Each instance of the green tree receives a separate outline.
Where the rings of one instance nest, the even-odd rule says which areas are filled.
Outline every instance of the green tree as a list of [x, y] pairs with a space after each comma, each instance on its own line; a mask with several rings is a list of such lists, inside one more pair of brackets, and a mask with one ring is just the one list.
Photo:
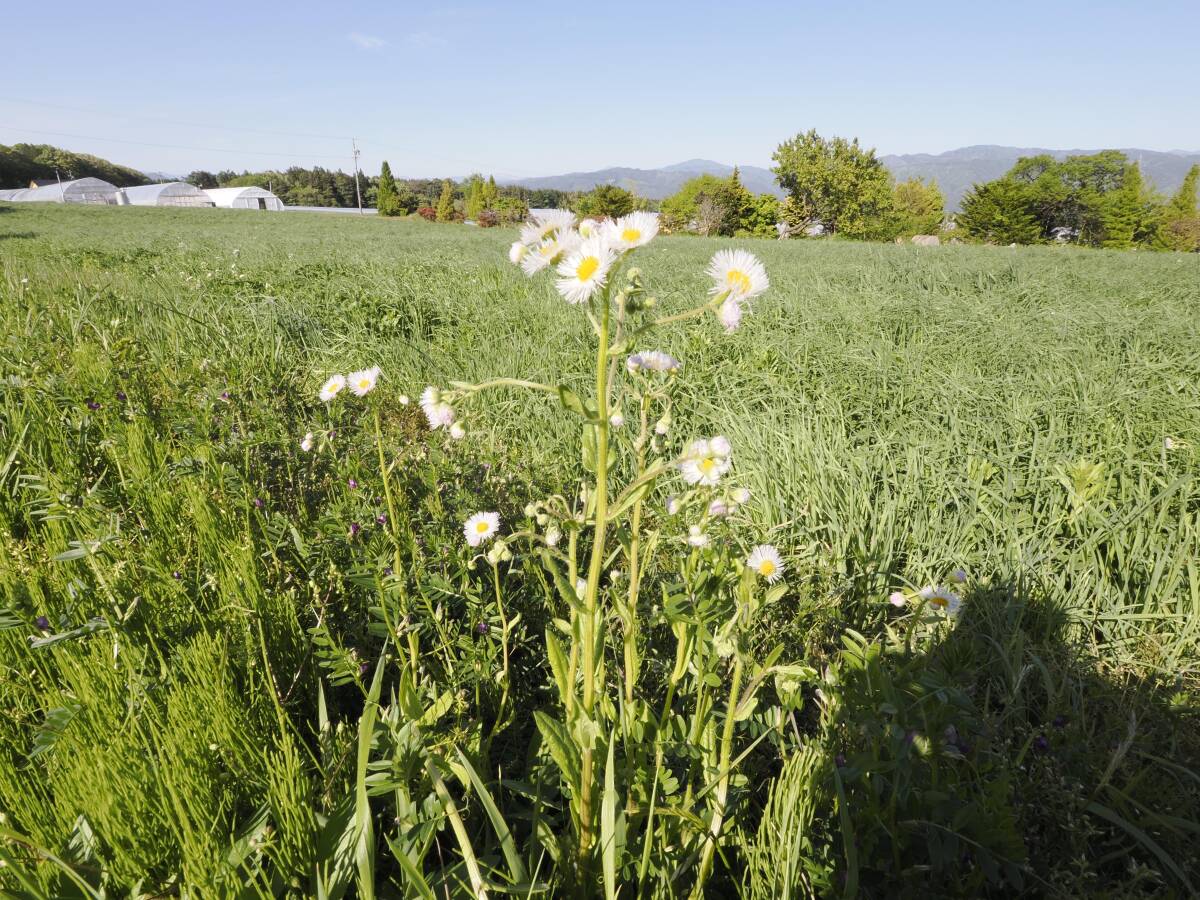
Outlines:
[[894, 233], [888, 237], [935, 233], [939, 230], [945, 215], [945, 199], [935, 181], [926, 182], [916, 177], [894, 184], [892, 192], [892, 202]]
[[387, 160], [382, 162], [381, 171], [376, 190], [376, 206], [379, 216], [397, 216], [403, 213], [398, 199], [396, 183]]
[[773, 238], [777, 236], [776, 224], [781, 220], [781, 204], [778, 198], [768, 193], [754, 195], [747, 192], [748, 200], [740, 213], [736, 235], [766, 238]]
[[743, 201], [741, 194], [745, 189], [729, 180], [708, 173], [691, 179], [684, 183], [677, 193], [663, 200], [661, 208], [663, 226], [672, 231], [690, 231], [703, 235], [733, 235], [738, 228], [739, 211]]
[[484, 207], [487, 209], [495, 209], [499, 198], [499, 190], [495, 180], [494, 176], [490, 175], [484, 186], [483, 191]]
[[480, 214], [486, 207], [484, 187], [484, 182], [481, 175], [475, 174], [470, 177], [467, 189], [466, 203], [464, 212], [467, 219], [473, 221], [477, 220]]
[[961, 211], [956, 218], [956, 223], [966, 236], [991, 243], [1002, 244], [1033, 244], [1042, 241], [1042, 230], [1032, 208], [1029, 187], [1013, 179], [1003, 178], [975, 185], [963, 198]]
[[441, 192], [436, 207], [436, 220], [439, 222], [448, 222], [453, 221], [455, 212], [454, 203], [454, 191], [452, 182], [447, 179], [442, 182]]
[[790, 195], [792, 215], [798, 219], [794, 224], [804, 226], [820, 223], [826, 232], [853, 237], [864, 237], [875, 228], [879, 219], [889, 211], [891, 203], [891, 182], [887, 172], [873, 150], [860, 147], [856, 138], [851, 141], [838, 137], [826, 140], [813, 129], [780, 144], [772, 157], [776, 164], [773, 170], [780, 184]]
[[1193, 165], [1189, 170], [1180, 187], [1166, 204], [1162, 212], [1162, 220], [1156, 232], [1156, 245], [1167, 249], [1188, 252], [1200, 252], [1200, 212], [1198, 208], [1197, 188], [1200, 181], [1200, 165]]
[[615, 185], [599, 185], [591, 191], [581, 196], [576, 204], [576, 212], [582, 216], [617, 218], [632, 212], [635, 206], [635, 195], [631, 192]]

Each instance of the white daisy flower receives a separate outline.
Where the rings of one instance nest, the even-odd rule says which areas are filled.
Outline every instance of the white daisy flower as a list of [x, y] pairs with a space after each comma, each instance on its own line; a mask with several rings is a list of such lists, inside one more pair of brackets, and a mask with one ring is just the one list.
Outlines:
[[410, 398], [406, 395], [402, 395], [397, 399], [401, 406], [406, 406], [410, 404]]
[[718, 319], [727, 333], [733, 333], [739, 328], [743, 312], [743, 308], [737, 297], [731, 295], [724, 300], [716, 311]]
[[300, 443], [300, 447], [303, 452], [310, 452], [314, 444], [314, 436], [311, 431], [306, 433], [304, 437]]
[[322, 387], [319, 394], [321, 400], [328, 403], [339, 393], [346, 387], [346, 378], [339, 374], [335, 374], [328, 379]]
[[572, 228], [575, 222], [575, 215], [568, 210], [550, 209], [532, 217], [528, 223], [521, 230], [521, 240], [527, 244], [533, 244], [541, 242], [557, 231], [565, 231]]
[[472, 547], [477, 547], [482, 543], [492, 538], [499, 531], [500, 519], [497, 512], [478, 512], [470, 517], [464, 524], [464, 534], [467, 544]]
[[701, 548], [707, 545], [710, 540], [698, 525], [693, 525], [689, 527], [689, 532], [687, 540], [692, 547]]
[[675, 374], [682, 368], [682, 363], [671, 355], [657, 350], [649, 350], [633, 354], [627, 358], [626, 366], [629, 373], [648, 372]]
[[907, 597], [902, 591], [893, 591], [888, 598], [888, 602], [895, 607], [900, 608], [905, 606], [907, 602]]
[[609, 421], [610, 426], [615, 429], [621, 428], [625, 423], [625, 417], [619, 412], [615, 412], [610, 416]]
[[932, 590], [927, 594], [922, 590], [922, 595], [930, 606], [950, 616], [957, 615], [961, 606], [961, 600], [958, 595], [947, 589], [941, 587]]
[[515, 241], [510, 247], [508, 256], [511, 262], [515, 265], [519, 265], [529, 250], [528, 246], [520, 241]]
[[449, 404], [442, 400], [440, 392], [437, 388], [429, 386], [423, 392], [419, 402], [430, 428], [434, 430], [443, 427], [449, 428], [455, 424], [456, 418], [455, 412]]
[[645, 245], [657, 235], [659, 228], [658, 214], [649, 212], [637, 211], [604, 225], [604, 236], [616, 250], [630, 250]]
[[527, 276], [531, 276], [544, 269], [559, 262], [580, 244], [582, 240], [576, 232], [572, 231], [555, 232], [545, 240], [532, 247], [526, 256], [522, 259], [521, 267]]
[[735, 489], [732, 493], [732, 498], [736, 504], [741, 505], [748, 503], [751, 498], [751, 492], [746, 488], [742, 487]]
[[761, 294], [769, 287], [769, 280], [762, 264], [753, 254], [743, 250], [719, 250], [713, 257], [706, 272], [714, 283], [710, 291], [714, 295], [726, 294], [746, 301]]
[[654, 430], [657, 435], [664, 436], [669, 433], [670, 423], [669, 415], [664, 415], [655, 423]]
[[746, 565], [758, 575], [763, 578], [769, 583], [775, 583], [783, 575], [784, 567], [777, 549], [771, 545], [759, 545], [754, 548], [746, 560]]
[[710, 439], [699, 439], [691, 444], [679, 464], [683, 478], [689, 484], [716, 485], [722, 477], [731, 467], [729, 440], [721, 436]]
[[717, 498], [710, 503], [708, 509], [708, 515], [713, 518], [719, 518], [727, 515], [729, 511], [728, 505], [724, 500]]
[[597, 292], [604, 284], [609, 270], [616, 259], [615, 254], [603, 240], [596, 236], [587, 240], [567, 255], [557, 268], [557, 272], [560, 277], [557, 281], [557, 289], [569, 303], [576, 304], [585, 302]]
[[369, 369], [358, 371], [350, 374], [348, 378], [350, 388], [355, 395], [361, 397], [366, 395], [375, 387], [382, 370], [376, 366]]
[[592, 218], [586, 218], [578, 224], [578, 231], [581, 237], [587, 239], [596, 236], [600, 233], [600, 223]]
[[455, 440], [460, 440], [465, 437], [466, 432], [462, 425], [457, 422], [455, 422], [450, 425], [449, 432], [451, 438]]

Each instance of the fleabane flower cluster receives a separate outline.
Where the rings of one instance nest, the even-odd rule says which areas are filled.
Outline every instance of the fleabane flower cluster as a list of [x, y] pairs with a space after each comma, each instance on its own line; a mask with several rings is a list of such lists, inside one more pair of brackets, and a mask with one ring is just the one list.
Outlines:
[[682, 367], [682, 362], [669, 354], [655, 350], [649, 350], [630, 355], [626, 361], [627, 370], [632, 374], [639, 373], [676, 374]]
[[334, 374], [325, 381], [319, 392], [319, 398], [324, 402], [328, 403], [335, 399], [342, 391], [348, 388], [357, 396], [362, 397], [374, 389], [381, 374], [380, 366], [374, 366], [367, 369], [353, 372], [348, 375]]
[[682, 477], [689, 484], [696, 485], [715, 486], [731, 467], [731, 447], [728, 439], [723, 436], [717, 436], [712, 438], [696, 440], [690, 445], [678, 463]]
[[605, 287], [611, 270], [624, 253], [645, 245], [657, 235], [659, 228], [657, 213], [636, 212], [612, 221], [602, 223], [586, 218], [576, 228], [574, 215], [565, 210], [548, 210], [533, 217], [521, 230], [520, 239], [511, 246], [508, 257], [529, 276], [553, 266], [557, 276], [556, 285], [559, 292], [570, 304], [585, 303]]
[[715, 253], [705, 273], [714, 281], [709, 294], [722, 299], [717, 310], [717, 317], [727, 332], [733, 332], [739, 327], [744, 309], [748, 307], [749, 301], [765, 292], [769, 286], [769, 280], [765, 269], [760, 261], [752, 254], [743, 250], [722, 250]]
[[465, 540], [470, 547], [477, 547], [497, 534], [500, 526], [500, 519], [497, 512], [477, 512], [467, 519], [463, 528]]

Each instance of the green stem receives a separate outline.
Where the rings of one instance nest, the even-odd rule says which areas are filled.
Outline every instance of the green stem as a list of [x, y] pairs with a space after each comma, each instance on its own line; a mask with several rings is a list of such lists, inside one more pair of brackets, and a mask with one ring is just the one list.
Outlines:
[[700, 870], [692, 892], [693, 898], [702, 898], [704, 885], [711, 871], [713, 858], [724, 817], [730, 776], [730, 763], [736, 712], [743, 671], [743, 664], [741, 654], [735, 652], [735, 664], [721, 741], [719, 760], [720, 779], [716, 791], [712, 821], [707, 835], [700, 866]]
[[[374, 419], [376, 442], [380, 471], [388, 513], [389, 533], [393, 546], [393, 575], [396, 579], [400, 589], [402, 611], [407, 618], [408, 610], [404, 589], [402, 556], [398, 530], [399, 526], [383, 445], [381, 419], [378, 405], [374, 410]], [[418, 680], [418, 664], [419, 650], [416, 632], [411, 627], [411, 623], [406, 624], [410, 668], [415, 684]], [[386, 611], [387, 599], [386, 592], [383, 598], [383, 605]]]
[[509, 691], [509, 671], [508, 620], [504, 609], [497, 563], [491, 563], [495, 595], [498, 613], [501, 621], [502, 671], [502, 678], [501, 697], [495, 722], [488, 738], [489, 743], [503, 727]]

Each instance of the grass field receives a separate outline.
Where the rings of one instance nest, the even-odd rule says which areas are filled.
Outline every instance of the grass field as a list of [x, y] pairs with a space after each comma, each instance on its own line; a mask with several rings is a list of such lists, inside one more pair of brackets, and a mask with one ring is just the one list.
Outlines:
[[[779, 645], [797, 684], [766, 677], [753, 714], [737, 716], [739, 766], [724, 791], [715, 759], [731, 672], [716, 656], [695, 671], [697, 747], [689, 757], [686, 714], [668, 697], [659, 730], [609, 710], [627, 760], [603, 795], [629, 798], [598, 813], [604, 836], [592, 876], [568, 865], [574, 790], [545, 787], [553, 769], [531, 713], [558, 706], [544, 632], [567, 614], [533, 553], [471, 567], [460, 529], [468, 514], [493, 508], [515, 528], [528, 501], [579, 490], [579, 430], [546, 395], [502, 390], [463, 410], [464, 440], [429, 433], [414, 402], [426, 385], [509, 376], [590, 392], [595, 339], [584, 312], [506, 262], [512, 231], [300, 214], [0, 206], [0, 696], [7, 714], [0, 723], [0, 888], [18, 896], [447, 896], [479, 894], [478, 870], [494, 891], [602, 894], [601, 882], [622, 885], [621, 896], [687, 896], [708, 830], [720, 832], [705, 896], [1195, 896], [1200, 877], [1200, 257], [1048, 248], [902, 247], [818, 241], [740, 242], [764, 261], [772, 285], [733, 335], [710, 320], [668, 326], [654, 345], [683, 359], [668, 442], [723, 433], [750, 498], [715, 534], [714, 554], [771, 542], [784, 554], [787, 590], [760, 614], [740, 645], [750, 667]], [[661, 512], [668, 484], [646, 501], [647, 543], [638, 707], [661, 704], [677, 649], [668, 615], [684, 524]], [[635, 257], [660, 312], [683, 310], [705, 294], [704, 264], [726, 241], [659, 237]], [[967, 573], [957, 620], [926, 627], [918, 612], [888, 605], [889, 592], [943, 582], [955, 568]], [[373, 405], [321, 404], [316, 393], [327, 375], [378, 364], [384, 373]], [[380, 661], [395, 614], [427, 648], [411, 678]], [[618, 607], [601, 618], [611, 683], [621, 681], [623, 620]], [[401, 516], [387, 502], [378, 455], [386, 452]], [[619, 569], [631, 537], [619, 528], [612, 549]], [[669, 794], [674, 818], [645, 818]], [[369, 409], [380, 410], [379, 448]]]

